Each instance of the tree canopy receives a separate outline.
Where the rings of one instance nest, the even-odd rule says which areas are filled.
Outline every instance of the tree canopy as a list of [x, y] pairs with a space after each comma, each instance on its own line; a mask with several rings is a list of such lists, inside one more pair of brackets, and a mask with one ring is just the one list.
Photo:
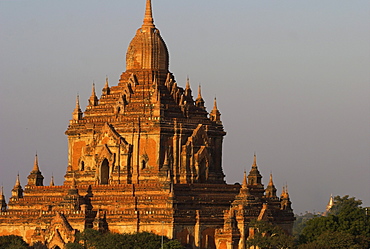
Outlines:
[[25, 249], [29, 248], [27, 243], [25, 242], [21, 236], [12, 235], [8, 235], [6, 236], [0, 236], [0, 249]]
[[293, 237], [289, 235], [280, 227], [267, 222], [261, 221], [251, 221], [250, 226], [254, 227], [255, 231], [253, 238], [249, 238], [246, 242], [248, 248], [252, 246], [257, 246], [264, 249], [271, 248], [271, 249], [280, 248], [294, 248], [294, 241]]
[[334, 205], [327, 216], [316, 217], [307, 221], [303, 230], [300, 236], [300, 248], [314, 248], [314, 246], [321, 248], [362, 248], [367, 249], [370, 245], [370, 217], [367, 213], [366, 209], [361, 207], [362, 201], [361, 201], [347, 195], [343, 197], [337, 196], [334, 199]]
[[[92, 248], [97, 249], [157, 249], [161, 248], [162, 238], [161, 236], [151, 233], [145, 232], [130, 234], [106, 233], [101, 233], [95, 230], [91, 229], [87, 229], [79, 235], [75, 243], [68, 243], [66, 246], [67, 249], [88, 249]], [[164, 236], [163, 237], [163, 249], [181, 249], [185, 248], [176, 240], [171, 240]]]

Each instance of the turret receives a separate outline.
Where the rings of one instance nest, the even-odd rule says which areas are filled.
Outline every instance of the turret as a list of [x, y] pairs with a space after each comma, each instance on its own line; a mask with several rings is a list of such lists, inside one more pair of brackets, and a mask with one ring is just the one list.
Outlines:
[[262, 177], [258, 169], [257, 164], [257, 159], [255, 153], [254, 155], [254, 159], [251, 170], [250, 171], [248, 177], [248, 185], [261, 185], [262, 183], [261, 181]]
[[28, 177], [28, 182], [26, 186], [26, 188], [29, 186], [43, 186], [43, 181], [44, 177], [43, 177], [41, 172], [39, 169], [38, 160], [38, 156], [36, 153], [35, 157], [33, 169], [30, 173]]
[[12, 190], [12, 195], [11, 199], [18, 200], [16, 199], [23, 198], [23, 190], [20, 183], [19, 175], [18, 173], [16, 180], [16, 182]]
[[280, 200], [281, 205], [281, 209], [283, 210], [287, 210], [292, 212], [291, 203], [288, 191], [288, 186], [286, 185], [283, 189]]
[[89, 107], [96, 106], [98, 105], [98, 99], [96, 95], [95, 89], [95, 85], [93, 82], [92, 87], [92, 93], [90, 97], [88, 103], [89, 101]]
[[245, 170], [243, 180], [239, 193], [235, 198], [231, 205], [234, 207], [244, 207], [242, 208], [249, 206], [255, 202], [255, 200], [254, 196], [251, 195], [250, 190], [247, 184], [247, 176]]
[[261, 181], [262, 177], [258, 169], [257, 164], [257, 159], [255, 153], [254, 156], [254, 160], [252, 166], [252, 167], [247, 178], [248, 178], [248, 187], [250, 188], [251, 194], [257, 197], [261, 198], [264, 194], [264, 187]]
[[108, 81], [108, 77], [106, 77], [105, 85], [103, 89], [102, 90], [102, 95], [109, 95], [110, 93], [110, 89]]
[[72, 119], [76, 121], [79, 120], [81, 120], [83, 115], [83, 114], [80, 107], [79, 100], [79, 95], [77, 95], [76, 101], [76, 105], [74, 110], [72, 114]]
[[201, 108], [201, 109], [205, 110], [205, 102], [203, 98], [202, 97], [201, 90], [201, 86], [199, 83], [198, 90], [198, 94], [197, 98], [195, 102], [197, 107]]
[[52, 174], [49, 186], [54, 186], [55, 185], [54, 182], [54, 178]]
[[250, 201], [255, 199], [254, 196], [251, 195], [250, 188], [248, 187], [247, 178], [246, 172], [244, 170], [244, 175], [242, 185], [240, 191], [239, 196], [241, 196], [249, 202], [250, 202]]
[[213, 110], [209, 113], [211, 121], [213, 121], [217, 123], [222, 123], [220, 118], [221, 114], [217, 107], [217, 100], [215, 96], [214, 101], [214, 103]]
[[0, 212], [5, 212], [7, 207], [7, 206], [4, 194], [3, 193], [3, 186], [1, 187], [0, 198]]
[[184, 101], [186, 101], [186, 105], [193, 105], [194, 103], [193, 97], [192, 95], [192, 91], [190, 86], [190, 82], [189, 78], [187, 78], [186, 85], [184, 93]]
[[275, 186], [274, 185], [272, 177], [272, 173], [271, 172], [270, 177], [269, 183], [265, 191], [265, 194], [266, 198], [277, 198], [276, 194], [277, 190]]

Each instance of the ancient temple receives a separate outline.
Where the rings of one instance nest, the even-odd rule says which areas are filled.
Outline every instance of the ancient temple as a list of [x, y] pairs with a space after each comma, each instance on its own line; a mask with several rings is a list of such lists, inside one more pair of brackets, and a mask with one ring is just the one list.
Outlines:
[[151, 2], [147, 0], [143, 23], [129, 45], [126, 56], [126, 69], [121, 75], [117, 85], [110, 86], [107, 78], [99, 99], [94, 84], [85, 112], [81, 110], [78, 96], [66, 134], [68, 138], [68, 163], [63, 186], [55, 186], [53, 178], [48, 186], [44, 186], [37, 155], [24, 190], [18, 176], [8, 204], [2, 192], [0, 198], [0, 235], [14, 234], [22, 236], [28, 243], [42, 242], [50, 248], [63, 248], [66, 243], [74, 241], [76, 233], [88, 228], [123, 233], [147, 231], [177, 239], [189, 248], [244, 248], [249, 235], [249, 222], [256, 219], [263, 220], [279, 225], [291, 234], [294, 218], [288, 193], [286, 188], [279, 199], [271, 175], [268, 187], [264, 187], [255, 156], [250, 173], [244, 176], [243, 184], [226, 184], [222, 167], [222, 146], [225, 133], [215, 99], [212, 111], [208, 112], [199, 87], [195, 100], [188, 78], [184, 89], [178, 85], [173, 74], [169, 70], [169, 56], [167, 47], [154, 23]]

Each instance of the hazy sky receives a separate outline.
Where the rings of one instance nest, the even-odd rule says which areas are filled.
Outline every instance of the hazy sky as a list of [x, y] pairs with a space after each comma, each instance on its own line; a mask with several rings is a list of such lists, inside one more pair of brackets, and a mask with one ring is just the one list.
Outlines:
[[[241, 182], [244, 169], [249, 171], [256, 151], [258, 164], [266, 186], [271, 171], [280, 196], [282, 186], [287, 182], [295, 213], [307, 211], [323, 211], [331, 194], [355, 196], [370, 207], [370, 1], [353, 1], [343, 0], [321, 1], [203, 0], [152, 0], [155, 23], [166, 43], [170, 53], [170, 68], [180, 86], [185, 86], [186, 76], [189, 75], [194, 94], [199, 83], [209, 112], [216, 95], [222, 119], [227, 134], [224, 141], [223, 166], [228, 183]], [[44, 184], [48, 184], [53, 173], [56, 184], [62, 184], [67, 165], [67, 138], [64, 134], [75, 105], [76, 93], [80, 94], [81, 107], [85, 110], [94, 80], [99, 97], [107, 74], [111, 85], [117, 85], [120, 74], [125, 70], [125, 54], [129, 43], [142, 23], [146, 0], [119, 0], [111, 1], [75, 0], [52, 1], [48, 0], [0, 1], [0, 180], [3, 184], [5, 195], [9, 198], [18, 171], [22, 186], [26, 185], [28, 173], [32, 170], [35, 152], [39, 154], [39, 166], [45, 178]]]

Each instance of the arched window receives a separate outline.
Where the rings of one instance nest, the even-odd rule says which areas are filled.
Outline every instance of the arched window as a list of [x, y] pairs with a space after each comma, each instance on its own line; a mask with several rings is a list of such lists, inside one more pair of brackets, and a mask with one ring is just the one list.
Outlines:
[[109, 163], [107, 159], [104, 159], [101, 166], [101, 175], [100, 180], [101, 178], [101, 184], [108, 184], [109, 180]]
[[142, 160], [141, 164], [141, 168], [144, 169], [146, 168], [146, 161], [144, 160]]
[[85, 169], [85, 165], [84, 161], [81, 161], [80, 166], [81, 171], [84, 171]]

